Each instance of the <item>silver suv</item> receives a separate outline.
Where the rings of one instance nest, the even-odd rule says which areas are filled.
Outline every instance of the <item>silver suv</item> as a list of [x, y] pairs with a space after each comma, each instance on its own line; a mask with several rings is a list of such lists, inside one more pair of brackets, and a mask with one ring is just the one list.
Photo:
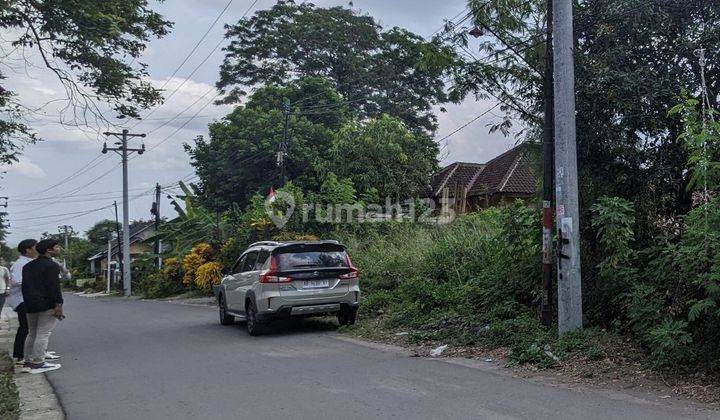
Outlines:
[[220, 321], [221, 325], [229, 325], [237, 321], [245, 321], [250, 335], [259, 335], [269, 320], [298, 316], [315, 316], [336, 314], [341, 325], [351, 325], [355, 323], [360, 294], [358, 270], [353, 266], [344, 246], [336, 241], [266, 242], [253, 243], [237, 260], [229, 274], [224, 277], [216, 290], [218, 301]]

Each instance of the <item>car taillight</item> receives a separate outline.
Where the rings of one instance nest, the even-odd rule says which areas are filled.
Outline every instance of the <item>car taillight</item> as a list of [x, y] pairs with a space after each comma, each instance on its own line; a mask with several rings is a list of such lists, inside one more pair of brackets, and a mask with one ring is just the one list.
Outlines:
[[271, 256], [270, 264], [268, 269], [260, 277], [260, 283], [288, 283], [293, 281], [291, 277], [278, 276], [278, 267], [277, 260], [276, 256]]
[[355, 279], [359, 278], [359, 272], [355, 266], [353, 265], [348, 255], [346, 255], [345, 258], [346, 263], [350, 270], [348, 273], [342, 274], [337, 277], [340, 279]]

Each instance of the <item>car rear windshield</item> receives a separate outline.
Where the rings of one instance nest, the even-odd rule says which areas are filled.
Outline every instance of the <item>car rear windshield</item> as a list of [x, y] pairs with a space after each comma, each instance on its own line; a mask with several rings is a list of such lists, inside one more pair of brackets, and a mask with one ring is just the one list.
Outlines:
[[281, 270], [287, 270], [309, 268], [324, 268], [347, 267], [346, 251], [308, 251], [306, 252], [300, 252], [282, 253], [277, 255], [279, 268]]

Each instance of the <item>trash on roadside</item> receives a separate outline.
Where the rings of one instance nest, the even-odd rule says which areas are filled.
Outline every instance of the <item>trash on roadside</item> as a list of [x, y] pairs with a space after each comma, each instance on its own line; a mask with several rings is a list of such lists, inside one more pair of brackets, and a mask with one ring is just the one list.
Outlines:
[[493, 359], [491, 358], [486, 358], [484, 361], [488, 363], [494, 362], [493, 361]]
[[545, 355], [552, 359], [554, 362], [558, 363], [560, 362], [560, 358], [552, 353], [551, 351], [547, 350], [543, 353], [545, 353]]
[[404, 336], [409, 335], [409, 332], [408, 332], [402, 331], [404, 332], [399, 332], [394, 335], [396, 336]]
[[441, 345], [441, 346], [434, 348], [436, 349], [431, 350], [430, 355], [432, 357], [437, 357], [441, 355], [448, 347], [448, 345]]

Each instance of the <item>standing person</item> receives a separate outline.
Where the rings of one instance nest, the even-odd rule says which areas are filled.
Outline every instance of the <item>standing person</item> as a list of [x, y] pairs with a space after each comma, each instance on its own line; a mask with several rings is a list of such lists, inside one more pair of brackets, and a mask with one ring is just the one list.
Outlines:
[[16, 364], [22, 364], [24, 357], [24, 344], [28, 333], [27, 318], [21, 289], [22, 281], [22, 271], [25, 265], [35, 259], [38, 255], [35, 248], [37, 241], [33, 239], [25, 239], [19, 243], [17, 249], [21, 256], [11, 265], [11, 275], [10, 290], [8, 300], [9, 305], [14, 309], [17, 314], [19, 325], [16, 334], [14, 343], [13, 354]]
[[10, 272], [5, 265], [5, 260], [0, 257], [0, 313], [3, 307], [9, 290], [10, 284]]
[[28, 326], [28, 335], [25, 341], [25, 367], [32, 373], [40, 373], [60, 368], [60, 364], [48, 363], [45, 359], [49, 338], [58, 321], [63, 319], [64, 315], [62, 306], [64, 302], [60, 285], [61, 268], [52, 259], [60, 253], [61, 248], [57, 240], [51, 239], [45, 239], [37, 243], [36, 248], [39, 255], [36, 259], [26, 264], [22, 272], [22, 294], [26, 307]]

